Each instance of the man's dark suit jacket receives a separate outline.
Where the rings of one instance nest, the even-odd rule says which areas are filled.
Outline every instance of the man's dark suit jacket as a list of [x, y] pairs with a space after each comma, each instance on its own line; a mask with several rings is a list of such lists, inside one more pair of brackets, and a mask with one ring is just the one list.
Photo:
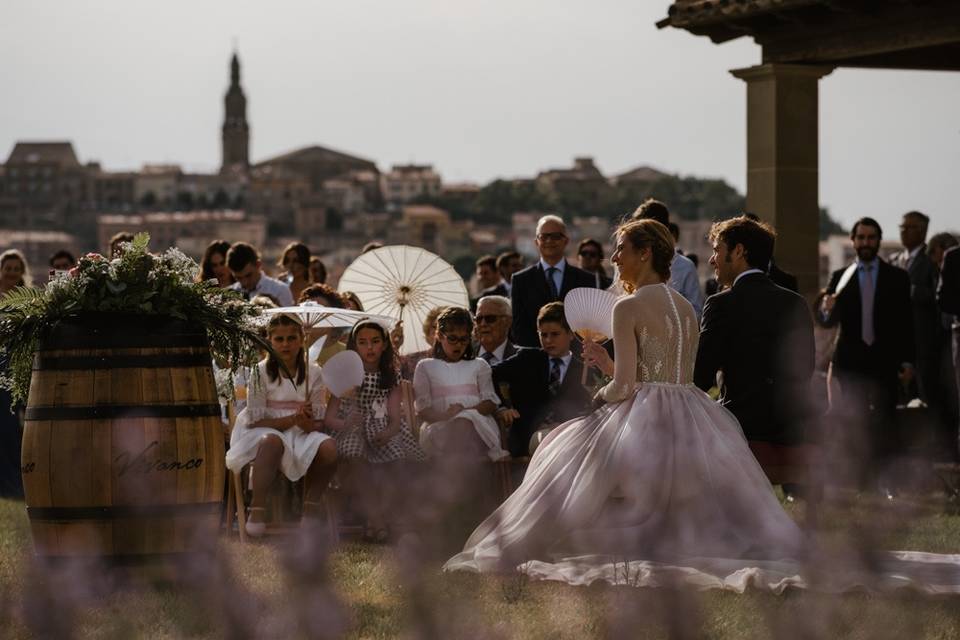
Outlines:
[[960, 247], [955, 247], [950, 249], [945, 253], [937, 292], [937, 298], [940, 309], [945, 313], [960, 316]]
[[562, 283], [558, 298], [552, 299], [545, 272], [539, 262], [513, 274], [511, 285], [511, 300], [513, 319], [511, 334], [513, 340], [518, 346], [536, 348], [540, 346], [537, 329], [537, 314], [544, 305], [555, 300], [561, 301], [570, 290], [581, 287], [595, 288], [595, 279], [593, 275], [574, 266], [568, 261], [564, 270]]
[[487, 296], [495, 295], [500, 296], [509, 297], [509, 293], [506, 285], [503, 281], [492, 287], [488, 288], [481, 291], [477, 299]]
[[[519, 349], [516, 354], [492, 367], [494, 385], [504, 404], [517, 410], [521, 416], [508, 429], [508, 449], [513, 457], [528, 456], [530, 438], [544, 420], [559, 423], [590, 412], [591, 394], [581, 385], [582, 363], [574, 357], [570, 362], [557, 395], [552, 397], [548, 389], [550, 363], [547, 354], [541, 349]], [[508, 389], [509, 397], [505, 397], [503, 385]]]
[[[518, 352], [517, 348], [508, 337], [504, 350], [501, 362], [511, 357]], [[480, 355], [482, 348], [478, 342], [474, 342], [474, 352], [479, 359]]]
[[[927, 253], [925, 244], [914, 258], [908, 269], [916, 355], [916, 365], [920, 397], [929, 404], [935, 403], [938, 399], [940, 360], [940, 351], [943, 345], [943, 328], [941, 322], [941, 315], [936, 302], [936, 291], [939, 275], [937, 268]], [[893, 262], [901, 268], [905, 268], [908, 260], [908, 253], [906, 250], [895, 257]]]
[[[854, 273], [838, 297], [830, 317], [821, 320], [821, 324], [828, 327], [839, 325], [840, 331], [833, 359], [834, 366], [840, 376], [847, 372], [874, 379], [882, 379], [896, 390], [897, 374], [902, 363], [915, 363], [915, 352], [912, 315], [910, 299], [910, 280], [906, 271], [880, 260], [875, 291], [873, 318], [875, 339], [871, 348], [862, 341], [859, 275]], [[845, 269], [839, 269], [833, 273], [827, 291], [830, 295], [835, 292]]]
[[475, 312], [480, 299], [486, 296], [497, 295], [509, 298], [510, 296], [505, 283], [501, 282], [494, 286], [481, 291], [476, 298], [470, 300], [470, 308], [471, 312]]
[[763, 272], [744, 275], [735, 285], [708, 298], [704, 307], [694, 378], [697, 386], [706, 391], [715, 385], [718, 370], [723, 371], [722, 404], [736, 416], [748, 440], [790, 445], [804, 442], [804, 429], [811, 413], [810, 383], [814, 368], [815, 354], [813, 324], [807, 303], [801, 296], [775, 284]]
[[798, 279], [793, 275], [783, 270], [776, 264], [774, 260], [771, 260], [769, 265], [768, 274], [771, 280], [777, 285], [797, 293], [799, 292]]

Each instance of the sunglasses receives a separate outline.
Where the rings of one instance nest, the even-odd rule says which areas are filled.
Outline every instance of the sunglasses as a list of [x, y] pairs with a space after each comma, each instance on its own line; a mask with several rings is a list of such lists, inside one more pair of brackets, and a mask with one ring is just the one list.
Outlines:
[[549, 233], [541, 233], [537, 235], [537, 239], [542, 242], [551, 241], [561, 241], [567, 237], [564, 233], [560, 232], [553, 232]]
[[599, 258], [600, 254], [596, 252], [592, 251], [580, 251], [579, 255], [586, 258]]
[[468, 344], [470, 341], [470, 335], [453, 336], [446, 334], [440, 333], [441, 337], [451, 344]]
[[499, 318], [508, 317], [502, 314], [485, 314], [481, 315], [475, 315], [475, 322], [478, 324], [485, 324], [487, 323], [492, 324], [496, 322]]

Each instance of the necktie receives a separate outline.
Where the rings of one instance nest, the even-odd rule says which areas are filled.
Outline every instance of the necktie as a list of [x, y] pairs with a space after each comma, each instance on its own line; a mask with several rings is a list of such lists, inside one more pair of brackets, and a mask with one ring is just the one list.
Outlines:
[[485, 360], [488, 364], [493, 364], [493, 362], [496, 358], [492, 352], [486, 351], [481, 354], [481, 358]]
[[551, 395], [556, 395], [558, 394], [561, 382], [561, 371], [562, 359], [558, 357], [551, 358], [551, 367], [548, 382], [548, 389]]
[[551, 296], [553, 300], [557, 300], [559, 297], [559, 292], [556, 283], [554, 279], [554, 274], [560, 270], [555, 267], [549, 267], [546, 271], [547, 281]]
[[875, 339], [874, 324], [874, 318], [873, 314], [874, 310], [875, 287], [872, 275], [873, 265], [861, 265], [864, 276], [862, 283], [860, 294], [861, 300], [861, 319], [862, 323], [861, 330], [863, 342], [869, 346], [873, 344]]

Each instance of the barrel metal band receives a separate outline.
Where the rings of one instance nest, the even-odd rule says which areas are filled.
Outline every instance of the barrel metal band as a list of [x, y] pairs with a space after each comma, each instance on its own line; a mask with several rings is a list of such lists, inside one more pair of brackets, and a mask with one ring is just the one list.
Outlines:
[[62, 349], [103, 348], [153, 348], [176, 347], [209, 347], [209, 339], [203, 334], [131, 334], [120, 331], [115, 331], [111, 333], [97, 331], [87, 333], [73, 332], [68, 336], [49, 338], [41, 343], [41, 350]]
[[81, 370], [104, 369], [193, 367], [210, 365], [211, 361], [210, 355], [206, 353], [191, 353], [175, 354], [139, 355], [120, 355], [56, 356], [45, 356], [39, 353], [34, 358], [33, 371], [56, 370]]
[[108, 520], [134, 518], [167, 518], [189, 516], [218, 515], [222, 507], [222, 502], [211, 502], [175, 504], [98, 506], [76, 507], [27, 507], [28, 518], [33, 521], [53, 521], [62, 522], [82, 520]]
[[175, 404], [173, 405], [108, 405], [86, 406], [65, 406], [57, 407], [43, 406], [27, 407], [25, 413], [26, 420], [81, 420], [135, 418], [191, 418], [221, 416], [220, 404]]

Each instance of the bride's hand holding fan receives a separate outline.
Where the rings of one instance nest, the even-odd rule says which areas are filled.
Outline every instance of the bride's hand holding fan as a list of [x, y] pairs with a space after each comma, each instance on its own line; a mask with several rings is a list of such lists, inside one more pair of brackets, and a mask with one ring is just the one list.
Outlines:
[[585, 340], [582, 353], [584, 364], [590, 367], [596, 367], [602, 374], [612, 377], [614, 373], [614, 361], [603, 346], [597, 342]]

